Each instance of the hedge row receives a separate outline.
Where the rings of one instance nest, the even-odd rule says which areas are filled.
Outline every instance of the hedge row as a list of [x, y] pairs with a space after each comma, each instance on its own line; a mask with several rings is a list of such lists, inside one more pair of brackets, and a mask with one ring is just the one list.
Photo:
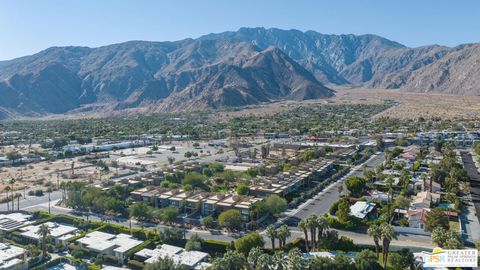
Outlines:
[[230, 243], [228, 242], [219, 241], [215, 240], [204, 240], [204, 241], [202, 245], [202, 250], [212, 255], [214, 255], [218, 253], [225, 253], [230, 246]]

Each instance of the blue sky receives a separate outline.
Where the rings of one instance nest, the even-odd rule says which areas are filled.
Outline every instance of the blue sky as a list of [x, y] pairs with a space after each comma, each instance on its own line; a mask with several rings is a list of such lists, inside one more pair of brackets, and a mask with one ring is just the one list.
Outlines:
[[335, 0], [326, 1], [318, 0], [254, 0], [193, 0], [189, 1], [175, 0], [130, 0], [0, 0], [0, 61], [34, 53], [52, 46], [78, 45], [94, 47], [131, 40], [152, 40], [156, 41], [173, 40], [199, 36], [207, 33], [234, 30], [244, 26], [249, 27], [263, 26], [287, 29], [312, 30], [329, 34], [359, 34], [372, 33], [391, 39], [411, 47], [432, 44], [454, 46], [463, 43], [480, 42], [480, 1], [472, 0], [451, 1], [441, 0]]

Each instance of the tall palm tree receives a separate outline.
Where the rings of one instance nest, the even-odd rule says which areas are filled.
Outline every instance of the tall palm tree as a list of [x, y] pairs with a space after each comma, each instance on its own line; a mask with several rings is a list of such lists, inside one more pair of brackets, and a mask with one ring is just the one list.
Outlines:
[[310, 230], [311, 238], [311, 248], [312, 250], [315, 248], [317, 240], [316, 242], [317, 221], [318, 219], [317, 215], [313, 214], [310, 214], [307, 218], [307, 225]]
[[380, 246], [379, 242], [382, 236], [381, 234], [382, 232], [380, 226], [376, 225], [377, 224], [373, 224], [368, 228], [367, 233], [368, 235], [373, 238], [375, 245], [376, 251], [376, 255], [378, 259], [379, 256], [379, 250]]
[[279, 244], [280, 248], [286, 247], [285, 246], [287, 238], [291, 236], [291, 234], [290, 230], [288, 226], [284, 224], [285, 225], [280, 226], [277, 230], [277, 237], [279, 240]]
[[308, 225], [306, 220], [301, 220], [298, 224], [298, 228], [304, 232], [305, 242], [306, 249], [308, 252], [309, 248], [308, 237], [308, 233], [307, 228], [308, 230]]
[[270, 224], [266, 229], [266, 235], [270, 238], [272, 245], [272, 250], [275, 250], [275, 240], [277, 236], [277, 231], [274, 225]]
[[327, 219], [322, 216], [321, 216], [317, 218], [317, 248], [320, 249], [320, 239], [322, 239], [325, 233], [329, 228], [329, 227]]
[[389, 253], [389, 248], [390, 244], [393, 239], [397, 239], [397, 235], [394, 229], [391, 225], [387, 223], [383, 223], [380, 227], [381, 227], [381, 235], [383, 239], [383, 266], [385, 270]]
[[45, 258], [47, 251], [47, 240], [49, 236], [51, 231], [47, 224], [41, 224], [36, 234], [39, 235], [41, 237], [42, 245], [42, 254], [43, 258]]

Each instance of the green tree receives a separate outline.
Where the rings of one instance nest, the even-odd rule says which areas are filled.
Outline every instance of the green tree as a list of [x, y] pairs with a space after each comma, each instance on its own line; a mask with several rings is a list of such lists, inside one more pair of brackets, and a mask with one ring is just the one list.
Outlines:
[[383, 268], [378, 264], [378, 260], [376, 254], [372, 251], [365, 249], [358, 253], [355, 259], [355, 265], [357, 269], [358, 270], [378, 270]]
[[297, 248], [293, 248], [288, 252], [287, 269], [292, 270], [302, 270], [307, 268], [307, 265], [300, 250]]
[[38, 231], [35, 233], [41, 238], [42, 250], [42, 257], [45, 258], [47, 253], [47, 242], [49, 238], [51, 230], [50, 229], [47, 224], [42, 224], [41, 226], [40, 224]]
[[262, 248], [265, 244], [262, 236], [256, 232], [252, 232], [234, 241], [235, 250], [245, 255], [247, 255], [252, 248], [258, 247]]
[[74, 248], [71, 252], [71, 254], [74, 258], [79, 259], [85, 256], [85, 250], [82, 248], [78, 246]]
[[286, 244], [286, 240], [291, 236], [291, 233], [289, 228], [287, 225], [283, 224], [276, 230], [276, 234], [279, 241], [279, 248], [284, 248]]
[[134, 203], [130, 208], [130, 217], [132, 217], [142, 220], [148, 217], [149, 215], [149, 206], [142, 202], [136, 202], [138, 203]]
[[177, 244], [183, 237], [183, 233], [184, 231], [182, 229], [174, 227], [172, 228], [167, 227], [162, 231], [159, 234], [159, 238], [160, 242], [168, 244]]
[[179, 210], [177, 208], [170, 206], [167, 207], [162, 209], [160, 215], [160, 217], [161, 221], [166, 223], [170, 224], [176, 221], [179, 214]]
[[381, 230], [380, 226], [376, 225], [377, 224], [373, 224], [368, 228], [367, 233], [368, 235], [373, 238], [375, 246], [377, 259], [379, 256], [379, 252], [380, 246], [379, 242], [381, 238]]
[[246, 259], [244, 255], [239, 253], [236, 253], [230, 250], [228, 250], [224, 255], [223, 257], [217, 258], [213, 260], [212, 265], [210, 269], [213, 270], [244, 270], [247, 264]]
[[214, 218], [212, 216], [208, 216], [204, 218], [203, 217], [202, 222], [203, 226], [209, 229], [213, 228], [214, 224]]
[[288, 206], [287, 201], [283, 198], [282, 198], [275, 194], [271, 194], [273, 195], [269, 195], [265, 200], [265, 203], [266, 207], [272, 215], [275, 215], [283, 212], [287, 210]]
[[353, 196], [358, 197], [362, 194], [366, 186], [366, 183], [364, 179], [360, 177], [355, 176], [347, 179], [345, 183], [347, 188]]
[[398, 252], [399, 253], [394, 253], [390, 255], [389, 260], [390, 264], [394, 270], [412, 269], [414, 264], [415, 260], [413, 253], [408, 249], [403, 249]]
[[350, 207], [347, 199], [345, 198], [343, 198], [339, 200], [338, 208], [335, 214], [338, 218], [340, 222], [345, 223], [347, 223], [349, 219], [350, 211]]
[[224, 164], [217, 162], [213, 162], [209, 164], [209, 167], [214, 173], [223, 172], [225, 167]]
[[249, 189], [247, 185], [243, 184], [239, 184], [236, 189], [237, 193], [237, 194], [242, 195], [247, 195], [249, 191]]
[[382, 223], [384, 224], [380, 225], [383, 245], [382, 244], [383, 250], [382, 248], [383, 254], [383, 268], [386, 269], [387, 262], [389, 253], [389, 250], [390, 244], [393, 239], [397, 239], [397, 235], [394, 229], [391, 225], [387, 223]]
[[196, 251], [200, 251], [202, 250], [202, 246], [203, 240], [198, 234], [193, 234], [187, 241], [185, 245], [185, 249], [188, 251], [192, 251], [192, 250]]
[[457, 233], [453, 231], [449, 230], [447, 230], [439, 226], [435, 228], [432, 232], [431, 236], [432, 242], [438, 245], [439, 247], [449, 249], [459, 249], [463, 247], [463, 241], [460, 235]]
[[435, 208], [426, 214], [425, 226], [425, 230], [432, 232], [435, 228], [440, 227], [444, 229], [449, 229], [449, 221], [448, 216], [446, 216], [443, 209], [439, 208]]
[[268, 237], [270, 238], [272, 247], [272, 250], [275, 250], [275, 240], [277, 236], [277, 231], [274, 225], [273, 224], [269, 224], [271, 225], [268, 225], [265, 231], [267, 236]]
[[305, 244], [305, 246], [308, 252], [309, 249], [308, 232], [308, 224], [307, 220], [303, 219], [298, 223], [298, 227], [304, 234]]
[[101, 254], [99, 254], [95, 257], [94, 264], [99, 266], [101, 268], [104, 262], [104, 256]]
[[240, 229], [243, 223], [243, 218], [241, 214], [238, 210], [232, 209], [230, 209], [223, 212], [219, 215], [218, 220], [219, 225], [226, 228], [231, 231], [238, 229]]
[[257, 269], [257, 263], [260, 256], [264, 254], [261, 248], [259, 247], [254, 247], [256, 248], [252, 248], [249, 253], [247, 258], [247, 262], [250, 267], [250, 269]]
[[205, 188], [205, 184], [208, 179], [206, 176], [196, 172], [192, 172], [192, 173], [187, 174], [184, 178], [182, 182], [183, 185], [189, 185], [195, 188]]

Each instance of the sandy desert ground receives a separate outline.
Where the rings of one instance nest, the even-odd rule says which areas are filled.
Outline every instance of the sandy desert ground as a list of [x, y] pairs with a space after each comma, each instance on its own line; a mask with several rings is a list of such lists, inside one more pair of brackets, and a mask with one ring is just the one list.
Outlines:
[[291, 101], [287, 101], [255, 106], [238, 111], [217, 113], [217, 117], [221, 118], [238, 116], [243, 115], [267, 115], [282, 111], [288, 110], [298, 106], [309, 104], [383, 104], [387, 101], [394, 101], [397, 105], [384, 112], [374, 117], [412, 118], [425, 117], [423, 118], [440, 117], [444, 119], [458, 118], [473, 119], [480, 119], [480, 96], [467, 96], [453, 95], [416, 93], [405, 91], [382, 89], [373, 89], [353, 88], [347, 89], [337, 88], [336, 96], [330, 99], [324, 100], [311, 100], [299, 102]]

